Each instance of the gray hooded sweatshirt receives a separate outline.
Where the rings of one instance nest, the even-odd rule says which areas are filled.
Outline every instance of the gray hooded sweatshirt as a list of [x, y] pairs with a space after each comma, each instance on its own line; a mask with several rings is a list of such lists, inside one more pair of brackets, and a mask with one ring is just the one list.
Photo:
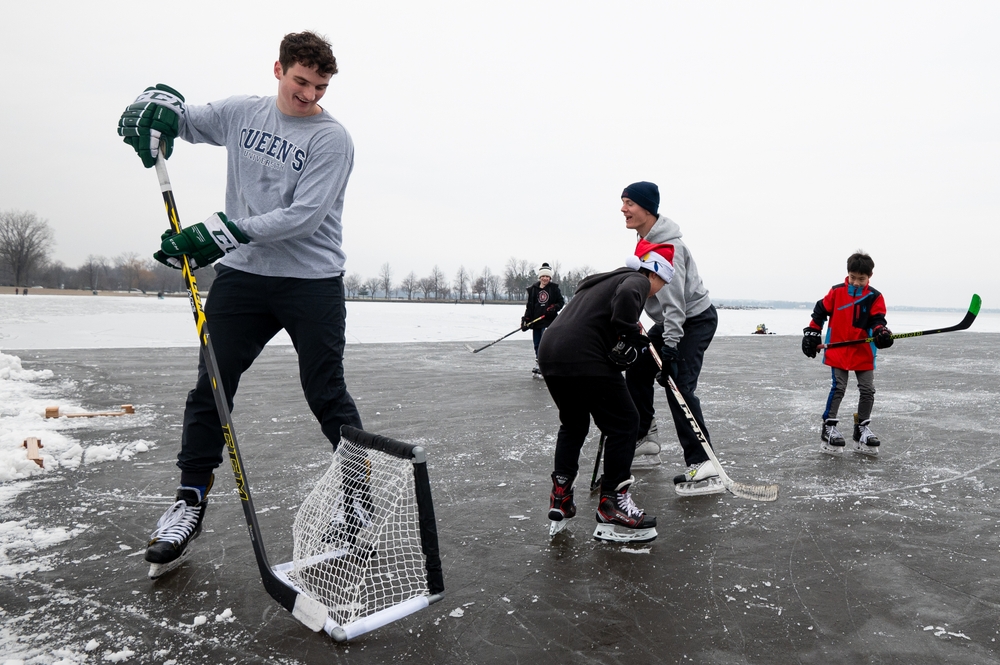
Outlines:
[[683, 325], [687, 319], [702, 313], [712, 305], [708, 292], [701, 279], [694, 259], [685, 243], [681, 239], [682, 234], [677, 223], [660, 214], [657, 220], [645, 237], [647, 241], [655, 243], [671, 243], [674, 247], [674, 275], [672, 280], [655, 295], [645, 301], [644, 310], [654, 322], [662, 323], [664, 327], [663, 344], [675, 347], [683, 336]]

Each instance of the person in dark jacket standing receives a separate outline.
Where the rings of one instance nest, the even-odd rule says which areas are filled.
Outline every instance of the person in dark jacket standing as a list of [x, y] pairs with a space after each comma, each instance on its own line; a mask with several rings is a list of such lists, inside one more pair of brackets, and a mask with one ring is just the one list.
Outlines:
[[632, 483], [631, 466], [638, 432], [639, 418], [621, 371], [648, 353], [649, 339], [642, 334], [638, 325], [644, 302], [662, 288], [673, 276], [673, 247], [668, 244], [653, 244], [641, 240], [625, 268], [591, 276], [580, 282], [573, 299], [544, 335], [539, 348], [539, 361], [546, 385], [559, 411], [560, 425], [556, 444], [549, 517], [553, 521], [552, 534], [562, 529], [557, 523], [576, 515], [573, 486], [579, 471], [579, 455], [589, 430], [591, 417], [606, 439], [604, 465], [595, 537], [602, 540], [644, 542], [656, 537], [654, 518], [635, 506], [629, 490]]
[[543, 263], [538, 271], [538, 281], [527, 289], [527, 301], [524, 315], [521, 320], [521, 326], [522, 332], [532, 328], [534, 349], [536, 362], [532, 371], [535, 376], [541, 378], [541, 373], [537, 361], [539, 345], [546, 328], [551, 324], [564, 305], [565, 301], [557, 284], [552, 282], [553, 272], [548, 263]]

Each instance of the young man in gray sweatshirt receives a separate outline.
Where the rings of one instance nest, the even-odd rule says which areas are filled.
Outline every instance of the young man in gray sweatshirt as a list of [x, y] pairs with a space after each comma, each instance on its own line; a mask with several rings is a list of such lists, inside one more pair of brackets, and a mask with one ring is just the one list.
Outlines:
[[[328, 42], [313, 32], [286, 34], [273, 69], [278, 85], [275, 97], [237, 96], [203, 105], [189, 105], [178, 91], [161, 84], [148, 89], [122, 114], [118, 133], [133, 147], [147, 168], [154, 166], [160, 149], [169, 157], [174, 138], [226, 147], [228, 156], [225, 210], [176, 234], [166, 233], [155, 259], [177, 268], [183, 254], [198, 268], [219, 261], [205, 312], [222, 383], [231, 410], [240, 378], [271, 338], [284, 328], [298, 352], [300, 379], [308, 404], [334, 448], [339, 444], [341, 424], [362, 427], [360, 415], [345, 385], [343, 366], [346, 320], [343, 281], [345, 263], [341, 219], [346, 187], [353, 167], [353, 143], [346, 129], [319, 104], [338, 65]], [[225, 442], [204, 360], [201, 356], [196, 387], [188, 394], [178, 463], [181, 473], [175, 504], [161, 518], [146, 550], [146, 560], [165, 570], [178, 563], [190, 541], [200, 533], [215, 468], [221, 464]]]
[[[718, 316], [700, 276], [692, 254], [681, 238], [682, 234], [677, 223], [658, 213], [660, 195], [656, 184], [644, 181], [631, 184], [622, 193], [622, 211], [627, 226], [648, 242], [674, 245], [674, 275], [670, 283], [645, 302], [644, 311], [656, 323], [647, 334], [660, 353], [663, 365], [662, 373], [648, 353], [626, 370], [626, 383], [639, 415], [639, 437], [635, 457], [639, 467], [644, 457], [658, 463], [659, 444], [654, 409], [654, 379], [666, 388], [668, 374], [672, 377], [706, 438], [710, 441], [696, 390], [705, 352], [714, 337], [718, 323]], [[683, 495], [711, 494], [725, 491], [714, 465], [708, 458], [685, 414], [668, 387], [666, 394], [688, 470], [674, 478], [676, 493]]]

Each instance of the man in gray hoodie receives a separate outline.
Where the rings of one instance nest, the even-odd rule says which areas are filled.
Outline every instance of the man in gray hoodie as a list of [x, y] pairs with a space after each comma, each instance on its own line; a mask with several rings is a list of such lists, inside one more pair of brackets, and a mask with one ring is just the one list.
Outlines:
[[[658, 460], [659, 447], [654, 406], [654, 379], [666, 388], [668, 375], [672, 377], [706, 438], [710, 441], [696, 390], [705, 352], [714, 337], [718, 323], [717, 312], [702, 281], [690, 250], [681, 239], [682, 233], [675, 222], [658, 213], [660, 195], [656, 184], [643, 181], [628, 185], [622, 193], [622, 211], [627, 226], [648, 242], [674, 245], [674, 275], [670, 283], [645, 301], [644, 310], [655, 323], [648, 334], [660, 353], [663, 365], [662, 373], [648, 353], [626, 370], [626, 383], [639, 415], [639, 432], [644, 433], [637, 442], [636, 462], [644, 458]], [[720, 493], [725, 491], [714, 465], [709, 459], [686, 416], [668, 388], [666, 394], [688, 470], [674, 478], [675, 489], [681, 496]]]

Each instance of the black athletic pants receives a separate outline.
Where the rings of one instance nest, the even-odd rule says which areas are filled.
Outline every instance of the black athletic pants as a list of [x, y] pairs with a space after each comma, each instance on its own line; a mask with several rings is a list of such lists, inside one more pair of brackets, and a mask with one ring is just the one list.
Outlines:
[[580, 453], [590, 428], [591, 415], [596, 426], [606, 437], [604, 452], [604, 467], [602, 491], [610, 492], [630, 477], [638, 430], [638, 415], [621, 375], [606, 377], [556, 376], [544, 375], [544, 381], [559, 411], [560, 424], [555, 451], [554, 472], [572, 477], [578, 473]]
[[[320, 423], [322, 431], [335, 447], [339, 444], [341, 424], [362, 428], [361, 418], [344, 380], [343, 355], [345, 345], [346, 313], [342, 277], [319, 279], [278, 278], [250, 274], [220, 265], [205, 306], [208, 329], [220, 372], [220, 378], [230, 410], [242, 375], [252, 364], [269, 340], [283, 328], [287, 331], [298, 354], [300, 380], [308, 405]], [[221, 464], [225, 443], [204, 357], [200, 354], [197, 385], [188, 395], [184, 417], [181, 449], [177, 464], [181, 471], [181, 485], [207, 485], [213, 470]]]
[[[703, 417], [699, 398], [695, 394], [705, 353], [713, 338], [718, 326], [718, 315], [713, 305], [704, 312], [686, 320], [683, 329], [684, 334], [677, 346], [678, 352], [677, 364], [678, 372], [675, 383], [706, 438], [710, 443], [710, 436]], [[639, 432], [646, 433], [650, 427], [655, 416], [654, 403], [655, 376], [659, 369], [650, 354], [641, 354], [640, 359], [626, 370], [625, 376], [629, 391], [639, 415]], [[689, 466], [701, 463], [709, 459], [682, 409], [669, 388], [665, 389], [679, 441], [684, 453], [685, 463]], [[656, 324], [647, 332], [658, 352], [663, 343], [663, 324]]]

